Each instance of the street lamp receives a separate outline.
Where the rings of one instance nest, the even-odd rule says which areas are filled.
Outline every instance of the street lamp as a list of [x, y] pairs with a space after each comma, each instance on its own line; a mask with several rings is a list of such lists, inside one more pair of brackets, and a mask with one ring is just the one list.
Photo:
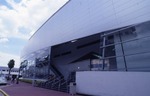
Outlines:
[[16, 84], [19, 84], [19, 80], [21, 68], [21, 67], [20, 65], [19, 70], [17, 80]]

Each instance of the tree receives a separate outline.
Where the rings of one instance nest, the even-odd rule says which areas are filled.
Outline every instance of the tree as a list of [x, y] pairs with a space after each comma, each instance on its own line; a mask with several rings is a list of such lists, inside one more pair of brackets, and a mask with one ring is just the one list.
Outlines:
[[15, 62], [12, 58], [8, 63], [9, 72], [8, 77], [9, 80], [10, 73], [12, 68], [14, 68]]

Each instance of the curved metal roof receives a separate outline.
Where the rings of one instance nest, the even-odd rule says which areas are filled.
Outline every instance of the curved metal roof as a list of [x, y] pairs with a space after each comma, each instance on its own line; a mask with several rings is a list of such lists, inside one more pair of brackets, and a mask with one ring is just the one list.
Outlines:
[[[50, 46], [56, 45], [65, 42], [70, 41], [75, 39], [80, 38], [94, 34], [104, 31], [121, 27], [145, 21], [150, 20], [150, 6], [146, 6], [147, 3], [142, 3], [140, 6], [136, 4], [140, 1], [136, 0], [130, 1], [127, 1], [131, 3], [123, 3], [128, 0], [70, 0], [70, 1], [44, 23], [30, 39], [28, 43], [23, 50], [21, 54], [21, 57], [43, 48]], [[122, 3], [125, 6], [121, 6]], [[120, 11], [123, 10], [125, 11]]]

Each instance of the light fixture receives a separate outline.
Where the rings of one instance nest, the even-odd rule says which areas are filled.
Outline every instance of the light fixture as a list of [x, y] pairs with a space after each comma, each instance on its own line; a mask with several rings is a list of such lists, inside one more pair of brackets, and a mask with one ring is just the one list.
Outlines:
[[73, 43], [77, 41], [76, 39], [74, 40], [72, 40], [71, 43]]

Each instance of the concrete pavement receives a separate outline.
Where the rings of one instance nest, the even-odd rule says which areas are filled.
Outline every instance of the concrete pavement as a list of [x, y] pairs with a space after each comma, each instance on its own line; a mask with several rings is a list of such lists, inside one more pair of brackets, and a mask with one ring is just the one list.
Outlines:
[[5, 92], [10, 96], [70, 96], [68, 93], [60, 92], [52, 90], [41, 88], [37, 87], [33, 87], [32, 84], [25, 83], [23, 82], [19, 82], [19, 84], [15, 84], [15, 83], [4, 87], [4, 86], [0, 88], [1, 89]]

